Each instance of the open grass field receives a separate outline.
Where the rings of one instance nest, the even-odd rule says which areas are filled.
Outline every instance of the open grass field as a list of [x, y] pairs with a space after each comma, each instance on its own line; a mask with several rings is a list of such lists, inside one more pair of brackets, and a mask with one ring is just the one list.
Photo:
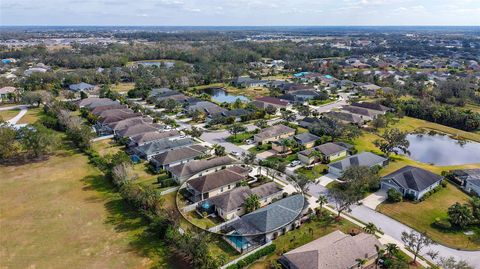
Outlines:
[[164, 254], [165, 248], [154, 241], [148, 241], [143, 235], [144, 226], [142, 219], [125, 204], [118, 195], [111, 192], [111, 187], [95, 167], [89, 166], [87, 156], [71, 151], [61, 151], [47, 160], [16, 166], [0, 166], [0, 209], [0, 223], [2, 234], [0, 238], [0, 267], [5, 268], [149, 268], [158, 264], [161, 268], [169, 267]]
[[121, 93], [125, 93], [134, 88], [135, 87], [135, 83], [131, 82], [120, 82], [120, 83], [112, 85], [111, 86], [111, 90], [115, 92]]
[[480, 250], [480, 239], [474, 240], [469, 240], [467, 235], [460, 231], [444, 232], [432, 227], [432, 223], [438, 218], [443, 219], [447, 217], [447, 213], [448, 207], [457, 202], [464, 203], [470, 200], [468, 196], [451, 184], [448, 184], [447, 187], [429, 197], [424, 201], [417, 203], [413, 203], [408, 201], [392, 204], [381, 204], [376, 210], [399, 221], [413, 228], [418, 231], [426, 231], [430, 238], [449, 247]]
[[41, 108], [29, 108], [26, 114], [19, 120], [17, 124], [32, 124], [36, 122], [40, 117], [43, 113], [43, 108], [39, 107]]
[[0, 113], [0, 120], [6, 121], [11, 119], [17, 115], [20, 111], [19, 109], [13, 109], [11, 110], [1, 110]]

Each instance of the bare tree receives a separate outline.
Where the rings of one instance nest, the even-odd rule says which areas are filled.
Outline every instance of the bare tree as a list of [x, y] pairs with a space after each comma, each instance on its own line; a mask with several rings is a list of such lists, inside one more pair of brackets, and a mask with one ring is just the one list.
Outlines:
[[427, 237], [428, 236], [424, 233], [419, 233], [412, 230], [411, 232], [405, 232], [407, 231], [402, 232], [402, 234], [401, 238], [405, 245], [413, 252], [414, 256], [413, 264], [414, 263], [415, 263], [418, 255], [423, 248], [436, 244], [434, 241]]
[[113, 167], [112, 172], [112, 177], [113, 181], [116, 186], [120, 186], [126, 183], [127, 182], [134, 180], [137, 176], [133, 173], [132, 165], [124, 162]]

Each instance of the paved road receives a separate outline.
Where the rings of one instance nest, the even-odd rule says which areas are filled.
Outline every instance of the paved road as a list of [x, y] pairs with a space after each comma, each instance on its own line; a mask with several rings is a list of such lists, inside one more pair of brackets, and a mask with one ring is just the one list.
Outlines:
[[343, 105], [347, 105], [347, 101], [349, 97], [349, 94], [347, 93], [339, 93], [340, 98], [336, 101], [335, 102], [320, 106], [310, 106], [311, 108], [316, 110], [317, 112], [322, 113], [327, 112], [335, 108], [339, 108], [343, 106]]
[[16, 116], [11, 119], [7, 120], [7, 124], [8, 123], [12, 125], [16, 125], [19, 120], [27, 113], [29, 105], [16, 105], [16, 106], [12, 106], [4, 107], [0, 108], [0, 110], [4, 111], [7, 110], [20, 109], [20, 111]]
[[[404, 230], [410, 232], [412, 229], [405, 225], [389, 217], [375, 211], [365, 206], [361, 205], [352, 208], [352, 212], [349, 214], [366, 223], [371, 222], [381, 229], [384, 233], [389, 235], [395, 239], [401, 241], [401, 234]], [[426, 250], [421, 253], [427, 258], [425, 255], [428, 250], [438, 251], [440, 256], [444, 257], [448, 257], [452, 256], [459, 260], [459, 259], [467, 261], [471, 265], [476, 267], [474, 268], [480, 268], [480, 251], [461, 251], [440, 245], [435, 245]]]
[[[365, 223], [372, 222], [378, 227], [387, 235], [400, 242], [401, 242], [401, 233], [405, 231], [409, 232], [413, 230], [405, 225], [364, 205], [353, 206], [351, 212], [348, 214]], [[430, 247], [422, 252], [422, 256], [428, 259], [428, 256], [425, 255], [429, 250], [438, 251], [441, 257], [454, 257], [458, 260], [464, 260], [476, 268], [480, 269], [480, 251], [461, 251], [440, 245], [436, 245]], [[328, 190], [320, 184], [310, 184], [309, 187], [308, 193], [314, 197], [318, 197], [320, 195], [328, 195]], [[329, 201], [330, 204], [333, 201]]]

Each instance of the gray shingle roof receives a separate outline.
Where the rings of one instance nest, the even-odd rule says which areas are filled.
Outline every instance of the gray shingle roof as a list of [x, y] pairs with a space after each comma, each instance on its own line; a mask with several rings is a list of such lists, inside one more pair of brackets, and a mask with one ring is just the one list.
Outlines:
[[412, 166], [406, 166], [399, 169], [394, 172], [389, 174], [382, 178], [382, 180], [392, 179], [392, 180], [402, 187], [406, 189], [410, 189], [418, 191], [422, 191], [437, 182], [442, 180], [444, 178], [441, 176], [433, 173], [424, 169]]
[[178, 131], [174, 130], [171, 131], [161, 132], [154, 131], [140, 134], [130, 137], [131, 141], [136, 144], [141, 144], [150, 142], [166, 138], [170, 138], [179, 136], [181, 135]]
[[370, 152], [362, 152], [362, 153], [355, 155], [349, 157], [336, 162], [332, 163], [328, 165], [341, 170], [344, 170], [351, 166], [364, 166], [371, 167], [378, 164], [386, 161], [387, 159], [383, 157], [377, 155]]
[[117, 131], [117, 135], [121, 137], [128, 137], [137, 135], [149, 132], [157, 131], [157, 129], [154, 125], [147, 123], [138, 123], [140, 124], [131, 125]]
[[185, 147], [167, 151], [153, 157], [153, 158], [158, 164], [163, 165], [169, 164], [172, 163], [183, 160], [194, 158], [203, 155], [207, 150], [207, 148], [200, 146], [201, 147], [196, 147], [190, 146], [192, 147]]
[[285, 198], [243, 216], [229, 225], [240, 235], [248, 235], [271, 232], [284, 226], [295, 220], [300, 214], [303, 209], [305, 202], [303, 195], [297, 194]]
[[315, 141], [321, 138], [313, 134], [309, 133], [303, 133], [301, 134], [295, 135], [294, 138], [297, 142], [303, 145], [304, 144], [310, 143]]
[[74, 84], [69, 85], [69, 89], [72, 91], [79, 91], [90, 90], [94, 89], [95, 86], [87, 83], [81, 82], [82, 83]]
[[193, 144], [194, 142], [193, 140], [189, 138], [184, 139], [173, 140], [165, 139], [160, 140], [140, 146], [135, 149], [138, 152], [147, 156], [158, 154], [166, 150], [172, 149]]

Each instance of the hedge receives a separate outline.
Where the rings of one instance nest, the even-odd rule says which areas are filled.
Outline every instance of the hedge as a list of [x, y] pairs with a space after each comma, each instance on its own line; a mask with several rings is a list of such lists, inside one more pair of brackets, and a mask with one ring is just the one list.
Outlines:
[[264, 256], [268, 255], [272, 253], [276, 250], [276, 244], [272, 244], [248, 256], [234, 264], [228, 266], [226, 269], [240, 269], [254, 262], [260, 258]]

